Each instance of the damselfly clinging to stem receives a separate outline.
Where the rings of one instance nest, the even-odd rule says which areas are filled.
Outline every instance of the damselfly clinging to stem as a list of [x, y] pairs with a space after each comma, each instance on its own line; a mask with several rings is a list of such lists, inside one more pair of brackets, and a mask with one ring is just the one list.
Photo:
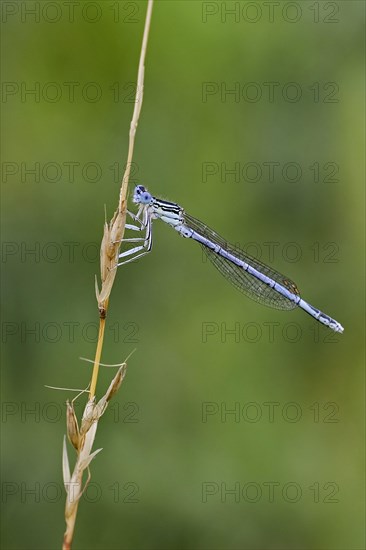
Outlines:
[[127, 212], [137, 224], [126, 224], [127, 229], [144, 232], [144, 237], [124, 239], [124, 242], [133, 242], [141, 244], [119, 254], [120, 258], [128, 258], [119, 263], [119, 266], [137, 259], [151, 251], [152, 245], [152, 219], [160, 219], [175, 229], [181, 236], [193, 239], [201, 244], [207, 256], [218, 270], [237, 288], [251, 298], [265, 305], [282, 310], [290, 310], [298, 306], [314, 318], [336, 332], [342, 333], [344, 329], [341, 324], [303, 300], [295, 283], [288, 278], [256, 259], [239, 250], [234, 246], [228, 243], [214, 231], [185, 212], [183, 208], [177, 204], [156, 198], [150, 194], [144, 186], [138, 184], [134, 191], [133, 202], [139, 205], [137, 216]]

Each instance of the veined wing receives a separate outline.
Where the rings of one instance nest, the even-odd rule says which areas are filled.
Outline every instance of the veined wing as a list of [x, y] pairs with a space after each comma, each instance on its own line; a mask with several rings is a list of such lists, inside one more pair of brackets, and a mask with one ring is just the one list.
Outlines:
[[[229, 260], [218, 254], [206, 246], [202, 245], [204, 251], [208, 258], [224, 277], [239, 290], [253, 300], [270, 307], [282, 310], [290, 310], [295, 308], [296, 304], [260, 280]], [[280, 273], [263, 263], [259, 260], [247, 254], [226, 241], [214, 231], [198, 220], [189, 215], [184, 212], [184, 218], [187, 226], [217, 244], [226, 251], [234, 255], [239, 259], [275, 281], [297, 296], [300, 296], [299, 290], [294, 282]]]

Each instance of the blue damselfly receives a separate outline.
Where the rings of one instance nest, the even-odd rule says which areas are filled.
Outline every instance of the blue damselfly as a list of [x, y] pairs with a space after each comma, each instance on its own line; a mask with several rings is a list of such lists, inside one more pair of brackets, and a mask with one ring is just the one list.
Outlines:
[[124, 239], [124, 242], [135, 242], [140, 244], [120, 254], [120, 258], [131, 257], [122, 261], [117, 265], [122, 265], [141, 257], [151, 251], [152, 245], [152, 219], [160, 219], [170, 225], [182, 236], [186, 238], [191, 238], [201, 244], [208, 258], [221, 273], [238, 289], [252, 299], [267, 306], [283, 310], [291, 310], [298, 306], [318, 321], [335, 331], [342, 333], [344, 329], [342, 325], [301, 298], [298, 288], [293, 281], [251, 256], [231, 245], [214, 231], [198, 220], [186, 213], [182, 207], [175, 203], [166, 201], [152, 196], [143, 185], [137, 185], [134, 191], [133, 202], [139, 205], [137, 215], [127, 212], [138, 225], [128, 223], [125, 228], [144, 232], [144, 236], [140, 238]]

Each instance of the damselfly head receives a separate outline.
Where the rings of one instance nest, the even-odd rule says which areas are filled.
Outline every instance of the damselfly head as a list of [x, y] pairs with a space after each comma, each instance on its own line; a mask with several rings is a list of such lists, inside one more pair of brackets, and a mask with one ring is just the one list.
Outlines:
[[152, 200], [152, 196], [143, 185], [139, 185], [137, 186], [136, 186], [134, 191], [133, 200], [134, 203], [143, 204], [150, 204]]

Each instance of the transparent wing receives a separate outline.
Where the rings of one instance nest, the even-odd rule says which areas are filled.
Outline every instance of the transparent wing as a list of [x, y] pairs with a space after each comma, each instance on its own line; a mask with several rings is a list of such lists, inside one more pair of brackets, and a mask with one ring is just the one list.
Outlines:
[[[221, 256], [205, 246], [201, 245], [208, 258], [224, 277], [239, 290], [253, 300], [270, 307], [282, 310], [290, 310], [295, 308], [296, 304], [240, 267]], [[185, 224], [198, 233], [218, 244], [224, 249], [262, 273], [283, 286], [295, 295], [300, 296], [299, 290], [293, 281], [263, 263], [259, 260], [252, 257], [226, 241], [211, 229], [198, 220], [189, 215], [184, 213]]]

